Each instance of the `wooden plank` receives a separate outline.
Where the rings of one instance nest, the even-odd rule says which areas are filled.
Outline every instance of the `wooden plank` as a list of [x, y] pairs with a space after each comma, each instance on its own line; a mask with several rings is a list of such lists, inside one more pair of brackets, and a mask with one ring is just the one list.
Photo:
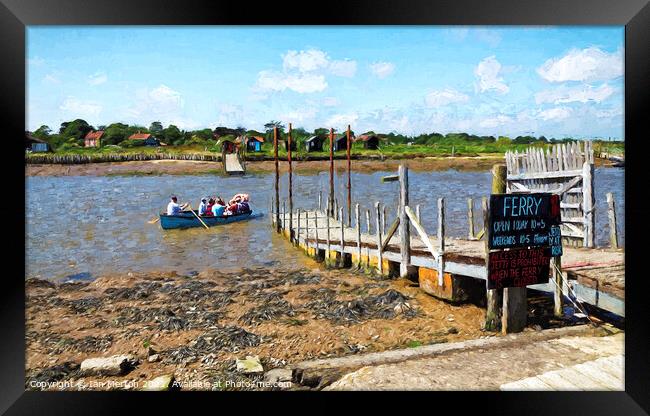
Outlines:
[[357, 254], [358, 258], [357, 267], [361, 268], [362, 257], [361, 252], [361, 235], [360, 212], [360, 208], [359, 203], [355, 204], [355, 217], [357, 245]]
[[610, 233], [610, 246], [613, 248], [618, 248], [617, 225], [616, 213], [615, 208], [615, 202], [613, 196], [614, 195], [610, 192], [606, 194], [606, 198], [608, 206], [608, 218]]
[[468, 238], [471, 240], [475, 238], [474, 224], [473, 211], [473, 201], [472, 197], [467, 199], [468, 211], [468, 227], [469, 225]]
[[599, 369], [594, 360], [593, 361], [579, 364], [573, 367], [577, 372], [599, 384], [603, 385], [607, 390], [620, 390], [624, 389], [624, 385], [622, 379], [615, 377], [612, 375]]
[[384, 238], [384, 240], [381, 244], [382, 251], [385, 250], [396, 231], [400, 223], [400, 219], [398, 216], [391, 225]]
[[309, 212], [307, 209], [305, 212], [305, 229], [306, 235], [304, 240], [305, 242], [305, 247], [307, 250], [308, 253], [309, 251], [309, 238], [310, 234], [309, 223]]
[[[439, 245], [438, 250], [439, 256], [438, 261], [439, 265], [438, 270], [438, 282], [439, 286], [443, 286], [444, 262], [445, 240], [444, 207], [444, 198], [438, 198], [438, 241]], [[503, 177], [507, 174], [504, 172]]]
[[595, 221], [595, 217], [593, 212], [594, 204], [594, 196], [593, 191], [594, 177], [593, 179], [594, 168], [593, 164], [584, 163], [583, 168], [583, 202], [585, 222], [585, 228], [584, 247], [594, 247]]
[[405, 208], [406, 212], [410, 219], [414, 227], [420, 236], [420, 237], [433, 257], [437, 260], [439, 259], [439, 255], [434, 248], [426, 232], [423, 227], [420, 223], [410, 207], [406, 206]]
[[343, 267], [345, 263], [344, 259], [345, 241], [345, 227], [343, 219], [343, 207], [339, 207], [339, 214], [341, 218], [340, 221], [340, 248], [341, 252], [340, 261], [340, 266]]
[[394, 182], [399, 180], [399, 176], [397, 175], [389, 175], [381, 178], [381, 182]]
[[578, 176], [582, 174], [582, 170], [566, 170], [559, 172], [537, 172], [527, 173], [516, 175], [509, 175], [506, 179], [510, 181], [519, 180], [544, 179], [550, 179], [566, 177], [571, 177]]
[[408, 267], [410, 264], [410, 231], [409, 222], [404, 207], [408, 205], [409, 201], [408, 168], [404, 165], [400, 165], [398, 171], [400, 181], [400, 203], [399, 207], [400, 229], [400, 249], [402, 260], [400, 264], [400, 277], [407, 277], [408, 271]]
[[558, 195], [562, 195], [582, 181], [582, 176], [577, 176], [575, 177], [558, 188], [551, 191], [554, 194]]
[[378, 251], [377, 249], [378, 265], [378, 270], [380, 274], [383, 274], [383, 256], [382, 239], [380, 223], [380, 215], [381, 217], [379, 201], [375, 203], [376, 219], [376, 227], [377, 243]]

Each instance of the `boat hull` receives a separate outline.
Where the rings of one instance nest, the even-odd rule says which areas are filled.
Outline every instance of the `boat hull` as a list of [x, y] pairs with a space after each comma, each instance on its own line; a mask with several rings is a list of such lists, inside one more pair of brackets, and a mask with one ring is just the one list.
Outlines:
[[[203, 227], [203, 224], [191, 213], [186, 211], [178, 215], [172, 215], [160, 214], [160, 224], [163, 229], [182, 229], [198, 227]], [[243, 221], [251, 219], [255, 217], [251, 212], [233, 215], [216, 217], [204, 216], [200, 217], [208, 227], [223, 225], [235, 222]]]

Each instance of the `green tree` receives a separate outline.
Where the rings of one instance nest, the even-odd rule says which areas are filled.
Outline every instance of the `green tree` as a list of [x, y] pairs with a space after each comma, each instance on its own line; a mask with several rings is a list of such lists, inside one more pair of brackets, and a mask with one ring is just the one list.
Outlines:
[[69, 139], [74, 138], [74, 143], [81, 145], [83, 145], [83, 140], [85, 136], [88, 132], [93, 130], [93, 127], [84, 120], [80, 119], [77, 119], [70, 122], [65, 122], [61, 124], [60, 133], [61, 137], [64, 141], [68, 141]]
[[183, 134], [176, 125], [170, 125], [162, 131], [162, 141], [168, 144], [178, 145], [183, 144], [184, 140]]
[[128, 125], [121, 123], [112, 123], [105, 128], [104, 133], [102, 137], [102, 143], [105, 145], [118, 145], [128, 137], [127, 135]]
[[50, 134], [53, 132], [52, 131], [50, 127], [46, 125], [41, 125], [32, 135], [37, 138], [48, 141], [47, 140], [50, 138]]
[[155, 121], [153, 122], [152, 122], [149, 128], [149, 131], [154, 137], [159, 138], [161, 137], [163, 130], [163, 126], [161, 122], [159, 121]]

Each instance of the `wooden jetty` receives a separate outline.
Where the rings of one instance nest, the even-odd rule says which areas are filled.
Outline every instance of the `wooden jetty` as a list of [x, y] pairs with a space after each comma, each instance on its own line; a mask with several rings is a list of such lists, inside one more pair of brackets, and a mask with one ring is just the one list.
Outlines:
[[[474, 233], [474, 201], [468, 200], [469, 239], [447, 236], [445, 229], [445, 198], [438, 198], [436, 207], [409, 206], [408, 167], [401, 165], [397, 175], [400, 185], [400, 193], [397, 217], [391, 225], [386, 223], [386, 207], [377, 202], [372, 209], [362, 213], [359, 205], [348, 200], [347, 219], [343, 208], [333, 196], [333, 183], [330, 179], [330, 191], [324, 207], [321, 193], [310, 209], [286, 209], [293, 206], [291, 201], [280, 204], [277, 171], [275, 197], [271, 204], [271, 223], [275, 229], [310, 256], [333, 267], [349, 267], [359, 270], [375, 272], [382, 275], [406, 277], [419, 282], [420, 288], [433, 296], [452, 301], [464, 301], [474, 291], [487, 291], [486, 329], [519, 332], [525, 327], [527, 308], [526, 287], [487, 290], [487, 234], [484, 230]], [[582, 313], [581, 301], [624, 317], [624, 253], [614, 242], [610, 248], [594, 248], [593, 156], [589, 144], [559, 145], [546, 153], [532, 148], [521, 154], [506, 154], [506, 165], [495, 165], [492, 193], [549, 192], [561, 195], [561, 204], [564, 248], [562, 256], [552, 260], [549, 283], [529, 288], [555, 293], [555, 315], [563, 315], [563, 305], [570, 301]], [[433, 232], [425, 229], [420, 220], [421, 215], [437, 215], [437, 229]], [[609, 206], [611, 242], [617, 241], [613, 201]], [[481, 208], [485, 224], [489, 207], [485, 196]], [[491, 320], [500, 323], [488, 325]], [[351, 186], [348, 180], [348, 193]]]
[[242, 155], [242, 151], [240, 150], [231, 153], [225, 152], [225, 147], [222, 151], [222, 155], [223, 167], [225, 173], [229, 175], [241, 175], [245, 174], [245, 163]]

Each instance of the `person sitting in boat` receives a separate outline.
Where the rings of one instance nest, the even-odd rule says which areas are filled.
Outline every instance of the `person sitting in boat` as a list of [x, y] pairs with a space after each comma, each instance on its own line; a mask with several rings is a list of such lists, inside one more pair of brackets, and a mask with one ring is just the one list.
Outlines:
[[213, 207], [215, 204], [215, 199], [211, 197], [210, 199], [209, 197], [208, 203], [206, 207], [206, 213], [203, 215], [208, 216], [212, 216], [213, 214]]
[[167, 215], [178, 215], [190, 204], [186, 203], [181, 205], [178, 204], [177, 196], [171, 196], [171, 200], [168, 205], [167, 208]]
[[228, 205], [231, 205], [245, 201], [248, 202], [249, 200], [249, 195], [247, 194], [237, 194], [230, 200]]
[[204, 198], [201, 199], [201, 202], [198, 209], [198, 213], [202, 216], [206, 214], [207, 210], [207, 205], [208, 199], [204, 197]]
[[212, 208], [212, 212], [214, 216], [223, 216], [225, 212], [226, 208], [226, 207], [225, 203], [221, 197], [218, 197], [215, 204], [214, 204]]

